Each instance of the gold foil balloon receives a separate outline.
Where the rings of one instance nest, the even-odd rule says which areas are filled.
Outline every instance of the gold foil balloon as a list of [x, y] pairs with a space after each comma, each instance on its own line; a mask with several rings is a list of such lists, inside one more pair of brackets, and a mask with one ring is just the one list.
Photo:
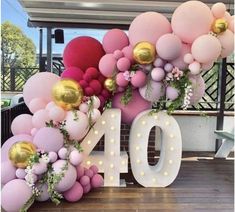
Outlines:
[[31, 156], [36, 153], [36, 148], [34, 144], [26, 141], [21, 141], [23, 142], [18, 142], [12, 145], [10, 149], [9, 150], [8, 154], [9, 158], [13, 165], [19, 168], [26, 168], [28, 165], [28, 161], [30, 157]]
[[140, 42], [136, 44], [133, 50], [134, 60], [140, 64], [149, 64], [153, 62], [155, 60], [156, 52], [154, 45], [148, 42]]
[[116, 83], [114, 79], [108, 78], [107, 78], [104, 83], [104, 86], [107, 90], [111, 91], [111, 92], [116, 90]]
[[54, 85], [52, 93], [53, 99], [56, 104], [66, 110], [70, 110], [79, 106], [82, 100], [83, 96], [83, 91], [81, 87], [76, 81], [68, 79], [64, 79], [62, 80], [61, 80]]
[[217, 34], [219, 34], [225, 31], [226, 31], [227, 27], [228, 29], [228, 24], [226, 20], [224, 19], [219, 18], [221, 19], [216, 19], [213, 24], [212, 27], [212, 31]]

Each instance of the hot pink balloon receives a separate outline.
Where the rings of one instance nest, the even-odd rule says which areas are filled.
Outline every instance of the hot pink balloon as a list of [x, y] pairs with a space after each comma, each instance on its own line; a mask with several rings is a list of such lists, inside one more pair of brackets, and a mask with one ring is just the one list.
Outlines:
[[64, 198], [68, 201], [71, 202], [76, 202], [80, 200], [82, 198], [83, 194], [83, 188], [80, 183], [76, 182], [75, 183], [70, 189], [63, 193]]
[[72, 79], [78, 82], [82, 80], [83, 78], [83, 74], [84, 74], [82, 70], [80, 68], [76, 67], [69, 67], [64, 71], [62, 72], [61, 77], [61, 78], [66, 79]]
[[48, 115], [50, 120], [52, 120], [58, 122], [62, 121], [65, 117], [66, 113], [62, 108], [58, 106], [56, 106], [52, 107], [49, 111], [49, 114]]
[[117, 71], [116, 65], [117, 61], [113, 55], [114, 54], [108, 54], [104, 55], [100, 60], [99, 63], [99, 69], [102, 74], [106, 77], [112, 77]]
[[159, 13], [155, 12], [146, 12], [137, 16], [132, 22], [129, 28], [129, 39], [132, 46], [135, 46], [138, 42], [145, 41], [149, 42], [155, 45], [158, 39], [163, 35], [171, 32], [171, 27], [170, 23], [167, 19], [166, 17]]
[[91, 169], [95, 175], [96, 174], [97, 174], [99, 170], [97, 166], [96, 165], [92, 165], [92, 167], [91, 165], [89, 169]]
[[217, 18], [222, 18], [224, 15], [226, 11], [226, 7], [224, 3], [220, 2], [217, 3], [216, 3], [212, 6], [211, 10], [214, 17]]
[[166, 60], [173, 60], [180, 56], [181, 51], [182, 47], [182, 45], [181, 41], [176, 35], [172, 34], [168, 33], [170, 34], [165, 34], [160, 37], [157, 42], [156, 45], [157, 54], [162, 58]]
[[131, 62], [132, 64], [134, 62], [133, 53], [133, 47], [130, 45], [125, 47], [122, 49], [123, 55], [124, 53], [124, 57], [128, 58]]
[[1, 163], [1, 183], [4, 184], [5, 184], [12, 180], [16, 178], [16, 169], [12, 164], [10, 161], [5, 161]]
[[[122, 115], [121, 113], [122, 122], [130, 125], [136, 116], [138, 114], [143, 111], [151, 108], [151, 103], [143, 99], [140, 95], [137, 89], [132, 92], [132, 98], [130, 102], [126, 105], [123, 105], [121, 102], [121, 98], [123, 95], [123, 93], [119, 93], [114, 95], [112, 102], [113, 104], [113, 108], [117, 108], [121, 109], [122, 113]], [[138, 107], [136, 106], [137, 104], [138, 106]]]
[[31, 130], [35, 127], [33, 127], [32, 119], [32, 115], [26, 114], [22, 114], [18, 116], [12, 121], [11, 128], [11, 130], [13, 134], [14, 135], [25, 134], [29, 134], [29, 135], [31, 134]]
[[219, 41], [216, 37], [209, 34], [205, 35], [203, 35], [197, 38], [193, 43], [191, 49], [193, 57], [200, 63], [206, 63], [212, 61], [216, 61], [219, 56], [221, 52], [221, 45]]
[[112, 53], [116, 50], [121, 50], [125, 47], [129, 45], [129, 40], [125, 32], [119, 29], [111, 29], [104, 35], [102, 43], [103, 45], [103, 47], [106, 53]]
[[147, 82], [147, 77], [145, 73], [141, 71], [136, 71], [134, 75], [135, 76], [132, 76], [131, 80], [131, 84], [135, 87], [139, 88], [145, 86], [145, 85]]
[[174, 34], [176, 34], [183, 42], [188, 43], [192, 43], [195, 39], [201, 35], [206, 34], [210, 31], [212, 23], [213, 23], [213, 16], [211, 12], [209, 7], [205, 4], [199, 1], [187, 1], [179, 6], [174, 12], [172, 16], [171, 23], [171, 24]]
[[48, 103], [41, 98], [35, 98], [31, 100], [28, 107], [29, 107], [30, 111], [33, 113], [37, 112], [38, 110], [45, 109], [45, 108], [47, 104]]
[[43, 98], [45, 102], [49, 103], [52, 99], [52, 89], [55, 84], [60, 80], [60, 77], [52, 73], [48, 72], [41, 72], [34, 75], [28, 79], [24, 86], [23, 91], [24, 100], [27, 106], [29, 106], [30, 101], [35, 98]]
[[219, 34], [217, 37], [222, 47], [222, 51], [221, 52], [220, 57], [224, 58], [228, 56], [233, 53], [234, 49], [234, 35], [231, 31], [227, 29], [224, 33]]

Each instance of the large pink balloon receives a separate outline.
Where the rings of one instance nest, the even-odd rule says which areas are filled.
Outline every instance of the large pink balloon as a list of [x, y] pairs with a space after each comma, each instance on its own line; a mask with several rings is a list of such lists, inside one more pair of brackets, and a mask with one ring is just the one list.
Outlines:
[[209, 34], [205, 35], [203, 35], [197, 38], [193, 43], [191, 48], [192, 54], [195, 59], [196, 60], [201, 63], [207, 63], [211, 61], [216, 61], [219, 56], [221, 52], [221, 45], [218, 39], [215, 37]]
[[19, 142], [24, 141], [31, 142], [33, 141], [33, 137], [29, 135], [25, 134], [20, 134], [22, 135], [16, 135], [10, 138], [4, 143], [3, 144], [1, 148], [1, 161], [4, 162], [2, 161], [6, 161], [10, 160], [8, 158], [8, 154], [9, 150], [13, 144]]
[[191, 43], [199, 36], [205, 34], [207, 34], [210, 30], [213, 20], [213, 16], [211, 12], [209, 7], [205, 4], [199, 1], [189, 1], [182, 4], [174, 11], [173, 16], [172, 14], [171, 24], [173, 31], [183, 42], [187, 43]]
[[30, 198], [32, 195], [32, 191], [30, 187], [27, 184], [25, 180], [18, 179], [14, 179], [6, 184], [2, 189], [1, 194], [1, 205], [5, 211], [14, 212], [19, 211]]
[[140, 95], [138, 91], [139, 90], [134, 90], [132, 94], [132, 98], [130, 102], [126, 105], [123, 105], [121, 102], [121, 97], [122, 97], [124, 93], [119, 93], [115, 95], [114, 96], [112, 101], [113, 107], [113, 108], [117, 108], [121, 109], [122, 115], [121, 113], [122, 122], [127, 124], [131, 124], [134, 119], [139, 113], [143, 111], [151, 108], [151, 103], [143, 99]]
[[10, 161], [5, 161], [1, 163], [1, 183], [4, 184], [5, 184], [12, 180], [16, 178], [16, 169], [12, 164]]
[[29, 135], [31, 134], [31, 130], [34, 128], [32, 122], [32, 115], [26, 114], [22, 114], [18, 116], [12, 121], [11, 128], [11, 130], [13, 134], [14, 135], [25, 134], [29, 134]]
[[224, 58], [228, 56], [233, 53], [234, 49], [234, 35], [231, 31], [227, 29], [224, 33], [219, 34], [218, 37], [217, 37], [222, 47], [222, 50], [220, 55], [223, 59]]
[[111, 77], [115, 74], [117, 73], [117, 69], [116, 65], [117, 61], [113, 55], [114, 54], [108, 54], [104, 55], [100, 60], [99, 63], [99, 69], [102, 74], [106, 77]]
[[82, 198], [83, 194], [83, 188], [79, 182], [75, 182], [75, 183], [70, 189], [63, 193], [64, 198], [68, 201], [71, 202], [76, 202], [80, 200]]
[[47, 124], [50, 120], [49, 113], [49, 111], [45, 109], [41, 109], [43, 110], [40, 110], [35, 113], [34, 114], [32, 118], [32, 122], [34, 127], [37, 128], [41, 128], [46, 126], [46, 122]]
[[103, 45], [103, 47], [106, 53], [112, 53], [116, 50], [121, 50], [125, 47], [129, 45], [129, 40], [125, 32], [119, 29], [111, 29], [104, 35], [102, 43]]
[[40, 97], [38, 98], [43, 98], [47, 103], [51, 101], [52, 99], [52, 88], [60, 79], [60, 77], [52, 73], [48, 72], [42, 72], [34, 75], [28, 79], [24, 86], [23, 91], [24, 100], [27, 106], [29, 106], [30, 101], [35, 98]]
[[146, 12], [137, 16], [132, 22], [129, 28], [129, 38], [131, 45], [135, 45], [139, 42], [143, 41], [147, 41], [155, 45], [158, 39], [163, 35], [171, 32], [171, 28], [170, 23], [167, 19], [166, 17], [159, 13], [155, 12]]
[[169, 34], [165, 34], [160, 37], [157, 42], [156, 45], [157, 54], [162, 58], [166, 60], [173, 60], [180, 56], [181, 51], [182, 47], [182, 45], [181, 41], [176, 35], [168, 33]]

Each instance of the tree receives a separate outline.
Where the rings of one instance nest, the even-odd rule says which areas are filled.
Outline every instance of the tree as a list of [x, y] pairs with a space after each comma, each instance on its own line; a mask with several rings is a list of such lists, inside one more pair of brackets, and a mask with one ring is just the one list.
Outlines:
[[6, 67], [30, 67], [35, 66], [36, 56], [36, 48], [32, 40], [25, 35], [20, 28], [19, 28], [8, 21], [5, 21], [1, 26], [1, 61], [3, 66]]

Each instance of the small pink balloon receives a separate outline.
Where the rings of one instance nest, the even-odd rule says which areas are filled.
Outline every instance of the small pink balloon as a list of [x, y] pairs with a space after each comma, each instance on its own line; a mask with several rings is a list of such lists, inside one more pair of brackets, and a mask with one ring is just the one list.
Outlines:
[[98, 188], [102, 186], [103, 186], [104, 182], [104, 180], [102, 176], [98, 174], [96, 174], [92, 177], [91, 182], [91, 186], [94, 188]]
[[158, 82], [163, 80], [165, 76], [165, 71], [161, 68], [157, 67], [159, 68], [154, 68], [151, 73], [151, 76], [154, 81], [158, 81]]
[[84, 174], [89, 177], [92, 178], [94, 174], [92, 170], [88, 169], [85, 168]]
[[29, 108], [32, 113], [34, 113], [38, 111], [38, 110], [45, 109], [45, 108], [47, 104], [48, 103], [41, 98], [35, 98], [31, 100], [29, 104]]
[[116, 76], [116, 82], [118, 86], [125, 87], [128, 85], [129, 81], [125, 79], [124, 74], [125, 73], [118, 73]]
[[210, 62], [202, 64], [201, 63], [201, 67], [202, 71], [206, 71], [211, 69], [214, 65], [214, 62]]
[[35, 163], [32, 167], [32, 172], [37, 175], [40, 175], [46, 172], [47, 170], [47, 164], [45, 162], [41, 162], [39, 163]]
[[122, 49], [123, 55], [124, 53], [124, 57], [128, 58], [131, 62], [132, 64], [134, 62], [133, 53], [133, 47], [130, 45], [125, 47]]
[[86, 103], [81, 103], [79, 107], [79, 110], [84, 113], [87, 113], [89, 109], [88, 104]]
[[158, 57], [158, 59], [157, 57], [155, 61], [154, 62], [154, 66], [157, 67], [164, 67], [165, 63], [166, 62], [162, 59]]
[[234, 35], [231, 31], [227, 29], [224, 33], [219, 34], [217, 37], [222, 47], [222, 49], [220, 53], [220, 57], [224, 58], [228, 56], [233, 53], [234, 49]]
[[16, 169], [12, 164], [10, 161], [5, 161], [1, 163], [1, 183], [4, 184], [5, 184], [12, 180], [16, 178]]
[[111, 29], [104, 35], [102, 43], [103, 45], [103, 47], [106, 53], [112, 53], [116, 50], [121, 50], [125, 47], [129, 45], [129, 40], [125, 32], [119, 29]]
[[99, 171], [97, 166], [96, 165], [92, 165], [92, 167], [91, 165], [89, 169], [91, 169], [95, 175], [96, 173], [97, 175], [98, 171]]
[[200, 63], [206, 63], [212, 61], [216, 61], [220, 54], [222, 49], [221, 50], [221, 45], [218, 39], [215, 37], [209, 34], [205, 35], [203, 35], [197, 38], [193, 43], [191, 48], [192, 54], [196, 61], [197, 61]]
[[120, 87], [120, 85], [117, 89], [117, 93], [118, 91], [119, 93], [125, 91], [125, 87]]
[[188, 64], [191, 64], [194, 60], [194, 59], [191, 53], [188, 53], [184, 55], [184, 62]]
[[60, 107], [59, 106], [56, 106], [52, 107], [49, 111], [49, 119], [55, 121], [55, 122], [59, 122], [63, 120], [66, 114], [64, 110]]
[[67, 148], [63, 147], [60, 149], [59, 148], [58, 155], [60, 159], [66, 159], [68, 154], [68, 152]]
[[114, 57], [113, 54], [107, 54], [105, 55], [100, 59], [99, 64], [99, 69], [103, 76], [104, 75], [106, 77], [111, 77], [115, 74], [116, 74], [117, 70], [116, 72], [116, 65], [117, 61]]
[[226, 11], [224, 15], [224, 19], [229, 23], [231, 21], [232, 17], [229, 12]]
[[170, 34], [165, 34], [160, 37], [157, 42], [156, 45], [157, 54], [162, 58], [166, 60], [173, 60], [180, 56], [181, 51], [182, 47], [182, 45], [181, 41], [176, 35], [172, 34], [168, 33]]
[[56, 152], [52, 152], [52, 151], [48, 153], [48, 156], [50, 160], [50, 163], [54, 163], [58, 158], [58, 156]]
[[98, 120], [101, 115], [101, 113], [98, 109], [94, 108], [94, 109], [89, 112], [89, 113], [92, 123], [94, 123]]
[[84, 185], [83, 190], [84, 194], [89, 193], [91, 189], [91, 184], [89, 184], [85, 186]]
[[173, 100], [177, 99], [179, 95], [179, 91], [173, 87], [169, 86], [166, 88], [166, 95], [167, 99], [169, 99], [173, 101]]
[[85, 175], [86, 176], [82, 176], [79, 181], [82, 186], [86, 186], [86, 185], [90, 184], [90, 178], [89, 177]]
[[25, 169], [18, 168], [15, 173], [16, 177], [20, 179], [24, 179], [27, 173], [26, 174]]
[[40, 202], [46, 201], [50, 199], [50, 196], [48, 192], [48, 188], [47, 184], [37, 184], [36, 186], [39, 190], [40, 191], [40, 195], [36, 197], [36, 200]]
[[48, 110], [49, 110], [53, 107], [56, 106], [55, 102], [52, 101], [47, 104], [45, 109]]
[[201, 70], [201, 66], [200, 63], [199, 63], [196, 61], [195, 61], [189, 65], [189, 69], [191, 74], [194, 75], [195, 75], [199, 74]]
[[35, 136], [38, 131], [38, 129], [37, 128], [33, 128], [31, 131], [31, 135], [34, 136]]
[[76, 167], [77, 175], [77, 180], [78, 180], [83, 176], [85, 171], [84, 169], [85, 168], [80, 165]]
[[173, 70], [174, 66], [170, 63], [166, 63], [164, 66], [164, 70], [167, 72], [171, 72]]
[[124, 55], [122, 51], [120, 50], [115, 50], [113, 54], [116, 60], [118, 60], [123, 57], [124, 57]]
[[69, 158], [69, 160], [72, 165], [76, 166], [80, 164], [81, 164], [81, 163], [83, 160], [82, 154], [77, 151], [79, 150], [74, 150], [70, 153]]
[[125, 57], [121, 58], [117, 61], [117, 68], [120, 69], [118, 70], [123, 72], [129, 70], [131, 63], [129, 59]]
[[18, 116], [12, 121], [11, 128], [11, 130], [13, 134], [14, 135], [25, 134], [29, 134], [30, 136], [31, 132], [32, 128], [33, 130], [32, 115], [26, 114], [22, 114]]
[[81, 183], [76, 182], [75, 183], [70, 189], [63, 193], [64, 198], [68, 201], [71, 202], [76, 202], [80, 200], [82, 198], [83, 194], [83, 187], [79, 184]]
[[217, 3], [216, 3], [212, 6], [211, 10], [214, 17], [217, 18], [222, 18], [224, 15], [226, 11], [226, 7], [224, 3], [220, 2]]
[[34, 114], [32, 118], [32, 122], [34, 127], [37, 128], [41, 128], [46, 126], [46, 123], [50, 121], [49, 112], [47, 110], [43, 109], [41, 110], [40, 110], [35, 113]]
[[134, 75], [135, 76], [132, 76], [131, 80], [131, 84], [135, 87], [139, 88], [145, 86], [147, 82], [147, 77], [145, 73], [141, 71], [136, 71]]

